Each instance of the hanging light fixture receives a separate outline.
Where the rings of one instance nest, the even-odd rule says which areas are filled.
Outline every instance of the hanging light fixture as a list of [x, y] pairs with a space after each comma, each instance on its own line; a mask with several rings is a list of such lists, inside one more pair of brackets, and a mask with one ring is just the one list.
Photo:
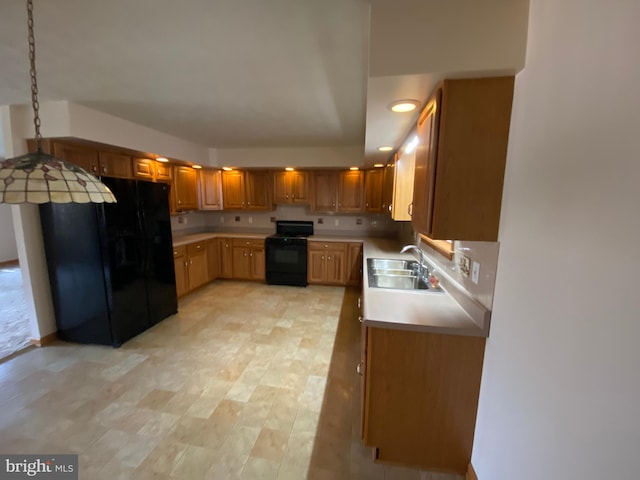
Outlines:
[[42, 151], [42, 137], [40, 131], [38, 92], [35, 61], [35, 41], [33, 29], [33, 0], [27, 0], [30, 72], [31, 82], [31, 100], [34, 117], [36, 152], [0, 161], [0, 203], [16, 204], [21, 203], [112, 203], [117, 201], [109, 188], [91, 174], [76, 165], [57, 158]]

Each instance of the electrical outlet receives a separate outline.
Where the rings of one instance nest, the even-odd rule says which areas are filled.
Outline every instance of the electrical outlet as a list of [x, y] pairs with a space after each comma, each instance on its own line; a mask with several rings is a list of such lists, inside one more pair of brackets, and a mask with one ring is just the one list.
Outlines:
[[459, 270], [461, 274], [465, 277], [468, 277], [470, 272], [470, 258], [464, 255], [459, 256], [458, 264]]
[[235, 222], [240, 222], [241, 218], [240, 216], [235, 216]]
[[178, 223], [181, 224], [187, 224], [187, 218], [185, 216], [181, 215], [179, 216], [178, 217]]
[[324, 219], [322, 218], [318, 218], [317, 221], [318, 224], [324, 224]]
[[334, 226], [337, 226], [335, 227], [339, 226], [339, 219], [335, 218], [337, 219], [334, 219]]
[[356, 225], [362, 225], [363, 223], [363, 222], [362, 218], [357, 218], [356, 221]]
[[225, 220], [223, 215], [222, 217], [221, 215], [220, 219], [220, 223], [224, 223]]
[[472, 267], [472, 274], [471, 279], [473, 283], [477, 285], [479, 281], [479, 278], [480, 266], [479, 262], [474, 261]]
[[276, 223], [276, 217], [272, 217], [274, 216], [270, 217], [270, 222], [272, 223]]
[[248, 223], [251, 224], [253, 223], [253, 219], [251, 215], [249, 218], [248, 216]]

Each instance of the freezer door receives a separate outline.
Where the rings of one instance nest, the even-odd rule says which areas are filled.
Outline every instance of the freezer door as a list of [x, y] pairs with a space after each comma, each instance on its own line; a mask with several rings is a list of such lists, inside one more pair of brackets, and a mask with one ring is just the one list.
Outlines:
[[40, 216], [58, 335], [63, 340], [81, 343], [112, 345], [114, 341], [110, 325], [108, 302], [105, 292], [105, 280], [101, 247], [101, 240], [98, 225], [98, 208], [93, 204], [50, 204], [40, 205]]

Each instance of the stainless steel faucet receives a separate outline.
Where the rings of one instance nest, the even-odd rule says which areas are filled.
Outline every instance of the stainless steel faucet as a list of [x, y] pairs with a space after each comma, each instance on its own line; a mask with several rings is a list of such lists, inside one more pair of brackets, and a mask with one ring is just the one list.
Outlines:
[[[423, 251], [416, 245], [411, 244], [405, 246], [401, 249], [400, 253], [405, 253], [411, 250], [416, 251], [419, 255], [419, 262], [418, 260], [419, 266], [418, 273], [419, 277], [425, 279], [428, 275], [428, 268], [424, 261], [426, 257]], [[426, 270], [426, 275], [424, 274]]]

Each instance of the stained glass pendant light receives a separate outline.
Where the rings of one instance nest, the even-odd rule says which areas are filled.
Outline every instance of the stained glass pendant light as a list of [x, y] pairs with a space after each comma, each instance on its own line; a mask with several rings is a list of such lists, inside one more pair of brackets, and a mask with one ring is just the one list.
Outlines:
[[33, 203], [38, 204], [51, 202], [58, 203], [112, 203], [117, 201], [109, 188], [93, 175], [75, 165], [41, 151], [42, 137], [40, 131], [39, 104], [35, 62], [35, 42], [33, 28], [33, 0], [27, 0], [31, 89], [31, 101], [34, 115], [35, 137], [37, 147], [36, 152], [0, 161], [0, 203], [16, 204], [21, 203]]

